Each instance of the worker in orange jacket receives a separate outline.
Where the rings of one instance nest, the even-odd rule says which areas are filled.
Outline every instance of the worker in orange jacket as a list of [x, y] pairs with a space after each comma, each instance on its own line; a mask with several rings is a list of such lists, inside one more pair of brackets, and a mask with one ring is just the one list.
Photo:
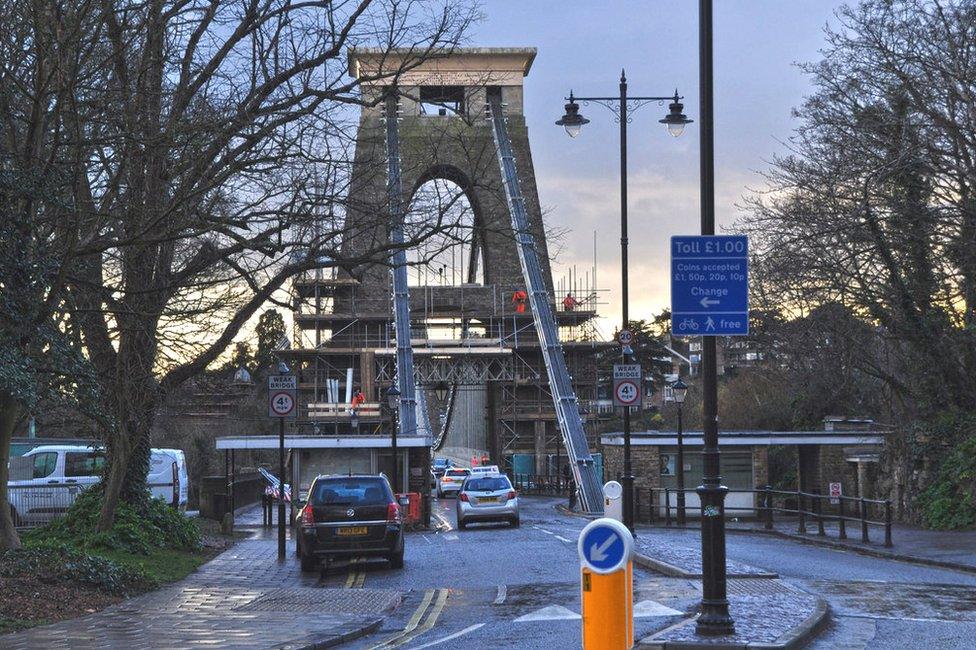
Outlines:
[[526, 308], [527, 293], [523, 290], [519, 289], [514, 292], [512, 298], [512, 303], [514, 304], [516, 313], [524, 313]]

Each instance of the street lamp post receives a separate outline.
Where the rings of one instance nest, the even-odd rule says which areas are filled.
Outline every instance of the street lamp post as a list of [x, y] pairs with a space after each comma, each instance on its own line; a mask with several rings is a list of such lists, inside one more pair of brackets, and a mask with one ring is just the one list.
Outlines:
[[398, 424], [395, 419], [399, 406], [401, 393], [394, 383], [386, 390], [387, 402], [387, 406], [391, 413], [391, 446], [393, 458], [393, 465], [392, 478], [394, 495], [400, 492], [399, 479], [399, 464], [397, 442], [397, 432]]
[[[691, 122], [682, 112], [683, 104], [677, 91], [671, 96], [643, 97], [629, 97], [625, 73], [622, 69], [618, 97], [575, 97], [571, 91], [565, 106], [566, 113], [556, 124], [564, 127], [569, 136], [575, 138], [580, 134], [582, 127], [590, 121], [580, 114], [577, 100], [584, 103], [593, 102], [605, 106], [614, 113], [620, 132], [620, 178], [621, 224], [622, 329], [627, 329], [629, 323], [628, 276], [627, 133], [629, 113], [648, 103], [670, 101], [668, 114], [658, 122], [666, 125], [670, 134], [675, 137], [681, 135], [685, 125]], [[631, 455], [631, 415], [629, 407], [625, 407], [623, 415], [624, 433], [624, 471], [621, 480], [623, 484], [623, 522], [632, 533], [634, 529], [633, 495], [633, 478]], [[632, 352], [627, 346], [622, 346], [622, 358], [625, 363]]]
[[685, 496], [683, 434], [682, 407], [688, 391], [688, 386], [679, 378], [672, 385], [672, 391], [674, 400], [677, 405], [677, 499], [677, 523], [683, 527], [686, 523], [686, 509]]
[[[724, 635], [734, 632], [734, 622], [729, 613], [727, 589], [724, 501], [728, 489], [721, 484], [718, 438], [717, 385], [717, 362], [716, 341], [714, 336], [702, 336], [702, 358], [703, 472], [702, 485], [697, 488], [701, 504], [702, 586], [701, 612], [696, 624], [696, 632], [703, 635]], [[714, 174], [713, 60], [712, 37], [712, 0], [700, 0], [699, 10], [700, 115], [701, 235], [715, 235]]]

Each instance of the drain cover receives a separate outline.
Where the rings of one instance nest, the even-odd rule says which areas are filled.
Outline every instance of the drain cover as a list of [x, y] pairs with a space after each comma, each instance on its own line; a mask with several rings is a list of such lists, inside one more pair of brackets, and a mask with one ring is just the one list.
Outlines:
[[382, 612], [397, 606], [402, 599], [398, 591], [371, 589], [336, 589], [306, 588], [304, 589], [279, 589], [267, 592], [251, 602], [234, 609], [241, 612], [280, 612], [313, 613], [319, 612], [357, 614], [372, 614]]

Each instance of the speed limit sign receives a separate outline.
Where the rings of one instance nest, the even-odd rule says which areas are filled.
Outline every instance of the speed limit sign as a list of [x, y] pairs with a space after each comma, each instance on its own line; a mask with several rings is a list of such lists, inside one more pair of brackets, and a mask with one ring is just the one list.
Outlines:
[[626, 346], [630, 345], [633, 341], [633, 333], [629, 330], [625, 329], [618, 332], [618, 341], [622, 346]]

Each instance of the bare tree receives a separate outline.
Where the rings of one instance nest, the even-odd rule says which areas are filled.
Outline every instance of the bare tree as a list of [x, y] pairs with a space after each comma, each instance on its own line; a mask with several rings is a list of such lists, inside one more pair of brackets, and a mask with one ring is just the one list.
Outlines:
[[[5, 79], [3, 107], [17, 140], [43, 140], [51, 158], [69, 171], [78, 221], [98, 235], [74, 248], [66, 273], [67, 307], [77, 321], [115, 426], [105, 434], [109, 457], [99, 529], [109, 529], [119, 499], [139, 504], [145, 498], [151, 426], [160, 398], [214, 362], [262, 305], [280, 301], [278, 293], [291, 276], [315, 268], [387, 262], [391, 247], [379, 241], [351, 257], [341, 251], [355, 109], [385, 99], [361, 92], [362, 84], [394, 85], [399, 74], [459, 44], [475, 14], [462, 3], [409, 1], [155, 0], [139, 3], [101, 1], [28, 3], [10, 0], [3, 15], [23, 14], [29, 60]], [[346, 52], [357, 45], [399, 50], [398, 63], [374, 74], [348, 75]], [[35, 97], [37, 85], [57, 100], [57, 112]], [[379, 211], [373, 229], [386, 230], [389, 216]], [[17, 43], [17, 36], [3, 34], [0, 43]]]
[[828, 31], [823, 61], [802, 67], [811, 77], [816, 90], [796, 113], [801, 122], [792, 141], [793, 154], [777, 159], [769, 173], [770, 193], [752, 198], [743, 227], [751, 233], [758, 259], [759, 292], [779, 303], [768, 306], [796, 315], [830, 303], [841, 303], [857, 316], [873, 322], [893, 361], [874, 360], [872, 371], [899, 393], [908, 407], [926, 412], [949, 406], [967, 408], [976, 402], [976, 225], [976, 49], [976, 4], [970, 0], [866, 0], [838, 12], [839, 29]]

